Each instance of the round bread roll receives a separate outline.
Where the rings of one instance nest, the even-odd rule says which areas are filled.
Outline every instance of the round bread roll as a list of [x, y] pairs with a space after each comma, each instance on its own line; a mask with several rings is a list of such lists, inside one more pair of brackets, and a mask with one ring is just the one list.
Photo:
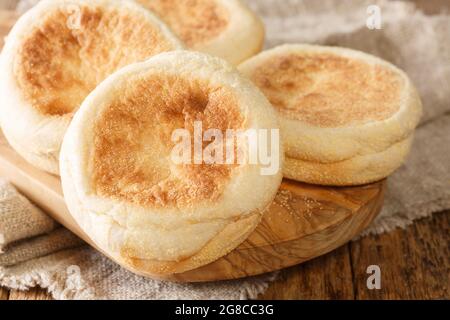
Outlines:
[[261, 51], [264, 42], [265, 34], [264, 26], [260, 18], [255, 14], [240, 0], [136, 0], [141, 4], [157, 14], [189, 48], [220, 57], [236, 65]]
[[92, 1], [72, 0], [43, 1], [21, 17], [13, 28], [8, 37], [0, 58], [0, 93], [3, 97], [0, 113], [0, 120], [3, 131], [10, 144], [27, 160], [35, 166], [52, 173], [57, 174], [59, 170], [58, 163], [59, 152], [63, 137], [74, 113], [88, 94], [107, 76], [125, 65], [144, 60], [153, 55], [166, 51], [182, 48], [182, 44], [161, 21], [143, 7], [131, 1], [97, 0]]
[[304, 182], [325, 185], [357, 185], [369, 183], [385, 178], [401, 165], [409, 151], [414, 131], [422, 115], [422, 105], [416, 90], [407, 75], [392, 64], [373, 56], [357, 51], [343, 48], [308, 45], [284, 45], [262, 53], [239, 66], [239, 70], [248, 77], [263, 91], [278, 113], [286, 154], [286, 161], [283, 169], [285, 177]]
[[[176, 51], [157, 55], [145, 62], [127, 66], [109, 77], [88, 96], [74, 117], [65, 137], [60, 157], [61, 175], [64, 195], [71, 214], [97, 246], [125, 267], [139, 273], [157, 275], [179, 273], [205, 265], [228, 253], [245, 240], [258, 224], [265, 209], [273, 201], [282, 179], [281, 167], [275, 175], [261, 175], [262, 164], [246, 162], [225, 164], [211, 163], [179, 163], [173, 160], [172, 153], [174, 149], [173, 134], [177, 129], [183, 129], [195, 136], [195, 123], [200, 120], [204, 132], [210, 129], [224, 130], [273, 129], [278, 128], [276, 113], [266, 98], [257, 88], [223, 60], [197, 52]], [[247, 158], [250, 150], [248, 144], [238, 142], [235, 148]]]

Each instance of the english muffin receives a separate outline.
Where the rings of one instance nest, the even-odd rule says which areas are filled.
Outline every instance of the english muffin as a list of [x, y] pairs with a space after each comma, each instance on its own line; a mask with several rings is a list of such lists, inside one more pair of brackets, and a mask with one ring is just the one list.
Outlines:
[[[258, 224], [265, 209], [273, 199], [282, 180], [281, 168], [272, 175], [261, 175], [264, 164], [247, 162], [208, 163], [204, 160], [180, 163], [174, 160], [173, 153], [175, 147], [174, 132], [184, 129], [189, 135], [189, 144], [194, 140], [196, 123], [202, 122], [203, 133], [215, 129], [225, 134], [227, 130], [272, 129], [276, 130], [278, 126], [275, 112], [266, 98], [257, 88], [223, 60], [197, 52], [175, 51], [158, 55], [144, 62], [127, 66], [109, 77], [88, 96], [70, 124], [61, 151], [61, 177], [65, 199], [73, 217], [97, 245], [124, 266], [138, 273], [159, 275], [183, 272], [209, 263], [228, 253], [246, 239]], [[232, 153], [240, 153], [248, 160], [251, 145], [239, 139]]]
[[160, 20], [149, 11], [132, 1], [96, 0], [91, 1], [73, 0], [42, 1], [19, 19], [8, 36], [0, 58], [0, 93], [3, 97], [0, 109], [0, 120], [3, 131], [10, 144], [30, 163], [44, 170], [57, 174], [59, 152], [63, 137], [74, 113], [88, 94], [105, 78], [118, 69], [128, 64], [144, 60], [153, 55], [163, 52], [182, 48], [182, 44]]
[[284, 45], [262, 53], [240, 65], [239, 70], [253, 81], [264, 93], [277, 111], [285, 145], [286, 159], [284, 170], [285, 177], [310, 183], [328, 185], [356, 185], [368, 183], [385, 178], [401, 165], [409, 151], [415, 127], [419, 122], [422, 111], [421, 101], [413, 84], [405, 73], [393, 65], [376, 57], [357, 51], [343, 48], [308, 45]]
[[236, 65], [261, 51], [263, 46], [265, 33], [263, 24], [259, 17], [255, 14], [240, 0], [137, 0], [142, 5], [156, 13], [190, 49], [207, 53], [223, 58]]

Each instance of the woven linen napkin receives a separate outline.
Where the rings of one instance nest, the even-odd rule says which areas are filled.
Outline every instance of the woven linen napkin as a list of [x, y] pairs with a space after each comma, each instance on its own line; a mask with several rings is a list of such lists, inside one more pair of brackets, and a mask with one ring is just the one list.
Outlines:
[[[444, 151], [450, 146], [450, 41], [450, 16], [446, 14], [428, 16], [419, 11], [410, 2], [379, 0], [269, 0], [247, 0], [248, 4], [263, 17], [267, 31], [267, 49], [279, 44], [301, 42], [345, 46], [377, 55], [396, 64], [409, 74], [418, 88], [424, 102], [425, 114], [417, 133], [413, 149], [408, 161], [389, 180], [389, 190], [383, 211], [365, 233], [379, 233], [406, 226], [416, 219], [450, 208], [450, 153]], [[241, 280], [199, 284], [179, 284], [142, 278], [123, 269], [87, 246], [79, 247], [80, 243], [72, 234], [46, 219], [44, 215], [16, 192], [11, 186], [4, 182], [0, 186], [0, 194], [10, 194], [0, 199], [0, 240], [3, 233], [4, 254], [0, 256], [0, 284], [9, 288], [24, 289], [35, 286], [47, 288], [56, 299], [227, 299], [256, 298], [277, 275], [271, 274]], [[379, 5], [382, 15], [382, 30], [369, 30], [366, 25], [368, 5]], [[34, 216], [38, 223], [30, 223], [31, 229], [27, 229], [27, 216]], [[19, 205], [1, 206], [2, 199]], [[21, 11], [25, 7], [23, 1]], [[28, 209], [24, 210], [25, 202]]]
[[17, 192], [17, 190], [5, 180], [0, 179], [0, 253], [2, 253], [4, 248], [6, 245], [15, 241], [47, 233], [56, 228], [56, 223], [39, 209], [31, 205], [27, 199]]

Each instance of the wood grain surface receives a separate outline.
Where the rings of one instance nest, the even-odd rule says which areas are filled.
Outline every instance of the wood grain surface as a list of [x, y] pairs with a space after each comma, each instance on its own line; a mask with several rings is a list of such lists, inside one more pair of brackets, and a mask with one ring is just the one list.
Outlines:
[[[353, 270], [355, 275], [355, 298], [360, 299], [449, 299], [450, 269], [450, 227], [449, 222], [450, 214], [448, 213], [438, 214], [432, 219], [427, 219], [415, 224], [406, 230], [399, 231], [381, 236], [368, 237], [350, 245], [350, 252]], [[367, 290], [366, 283], [367, 276], [366, 269], [369, 264], [377, 264], [385, 274], [382, 279], [382, 292], [377, 290]]]
[[8, 300], [9, 298], [9, 293], [7, 289], [3, 288], [0, 287], [0, 300]]
[[[430, 218], [420, 220], [405, 230], [398, 229], [392, 232], [376, 236], [365, 237], [358, 241], [349, 243], [330, 253], [299, 265], [281, 271], [278, 279], [271, 284], [266, 292], [258, 298], [262, 300], [273, 299], [338, 299], [342, 300], [387, 299], [450, 299], [449, 287], [450, 261], [449, 245], [450, 241], [449, 227], [450, 223], [450, 211], [435, 214]], [[43, 289], [35, 289], [19, 292], [13, 290], [9, 296], [7, 290], [0, 288], [0, 299], [20, 300], [49, 299], [50, 295]], [[367, 275], [366, 270], [369, 265], [379, 265], [381, 269], [381, 290], [369, 290], [366, 286]]]
[[10, 290], [9, 295], [9, 300], [52, 300], [52, 297], [45, 291], [41, 290], [38, 288], [34, 288], [27, 291]]
[[[259, 299], [343, 299], [347, 300], [386, 299], [450, 299], [450, 254], [449, 250], [450, 240], [449, 226], [450, 222], [450, 211], [435, 214], [431, 217], [417, 221], [405, 230], [398, 229], [381, 235], [365, 237], [358, 241], [352, 242], [329, 254], [300, 265], [282, 271], [279, 279], [273, 283]], [[366, 271], [369, 265], [379, 265], [381, 270], [381, 290], [368, 290], [366, 283], [368, 275]]]

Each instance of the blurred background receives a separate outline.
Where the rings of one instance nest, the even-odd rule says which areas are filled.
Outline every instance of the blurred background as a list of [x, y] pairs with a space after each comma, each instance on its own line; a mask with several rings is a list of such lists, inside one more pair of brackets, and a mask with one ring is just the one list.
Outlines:
[[[446, 10], [449, 11], [450, 9], [450, 0], [403, 0], [405, 1], [409, 1], [413, 2], [425, 12], [428, 13], [437, 13], [442, 12]], [[20, 2], [22, 6], [23, 5], [28, 5], [36, 2], [40, 0], [0, 0], [0, 9], [14, 10]], [[349, 1], [347, 0], [334, 0], [336, 2]], [[285, 0], [280, 0], [281, 2]], [[317, 0], [315, 1], [321, 1]]]

